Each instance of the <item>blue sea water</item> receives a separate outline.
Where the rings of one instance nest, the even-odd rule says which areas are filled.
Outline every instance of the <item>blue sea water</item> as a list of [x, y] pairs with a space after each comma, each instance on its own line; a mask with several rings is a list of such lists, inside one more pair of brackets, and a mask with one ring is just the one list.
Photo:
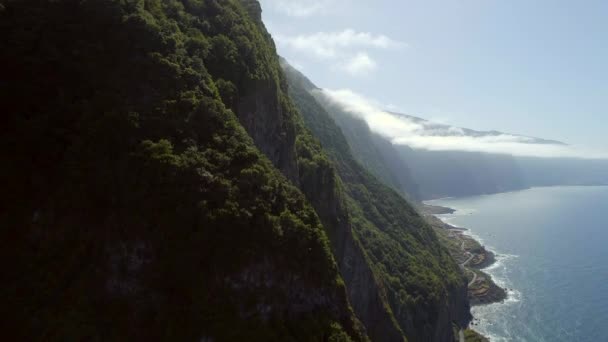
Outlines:
[[437, 200], [430, 203], [458, 209], [455, 214], [441, 216], [449, 223], [469, 229], [468, 233], [497, 254], [497, 262], [485, 270], [499, 285], [508, 289], [509, 298], [503, 303], [475, 307], [471, 310], [476, 319], [474, 329], [489, 337], [493, 341], [552, 341], [608, 341], [608, 187], [547, 187], [500, 194]]

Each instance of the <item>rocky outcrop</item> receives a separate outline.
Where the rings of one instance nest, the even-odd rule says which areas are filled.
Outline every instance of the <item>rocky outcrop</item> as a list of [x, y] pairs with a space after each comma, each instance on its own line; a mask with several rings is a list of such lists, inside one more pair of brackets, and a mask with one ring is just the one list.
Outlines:
[[372, 341], [404, 341], [404, 334], [399, 325], [392, 316], [385, 305], [386, 294], [381, 289], [381, 285], [370, 267], [370, 263], [367, 259], [360, 245], [351, 236], [347, 236], [343, 239], [344, 247], [342, 254], [337, 254], [340, 271], [344, 280], [347, 285], [347, 292], [354, 310], [357, 316], [363, 323], [366, 328], [366, 332]]
[[252, 81], [244, 86], [239, 94], [236, 109], [236, 113], [240, 121], [254, 141], [256, 145], [286, 177], [298, 185], [298, 174], [295, 150], [296, 129], [293, 120], [293, 113], [289, 113], [284, 102], [282, 104], [280, 96], [282, 91], [274, 80]]
[[262, 9], [260, 3], [256, 0], [240, 0], [241, 3], [250, 16], [254, 21], [258, 23], [262, 23]]
[[350, 301], [356, 315], [361, 321], [365, 327], [368, 335], [372, 341], [387, 342], [399, 342], [404, 341], [404, 334], [391, 313], [386, 300], [386, 293], [382, 292], [383, 287], [371, 268], [371, 263], [368, 259], [362, 247], [354, 235], [350, 216], [342, 194], [337, 191], [337, 184], [330, 182], [317, 187], [303, 187], [303, 191], [315, 209], [327, 231], [332, 245], [332, 250], [337, 261], [340, 272], [345, 282]]

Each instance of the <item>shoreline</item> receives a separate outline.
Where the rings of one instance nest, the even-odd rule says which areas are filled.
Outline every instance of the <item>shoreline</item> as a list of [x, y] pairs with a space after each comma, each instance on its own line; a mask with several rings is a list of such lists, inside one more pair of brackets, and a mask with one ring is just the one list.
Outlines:
[[[458, 209], [452, 214], [441, 214], [433, 218], [442, 221], [441, 225], [446, 227], [452, 223], [460, 229], [471, 228], [462, 232], [483, 245], [488, 244], [488, 251], [496, 253], [495, 262], [484, 265], [484, 270], [491, 275], [496, 284], [506, 289], [508, 295], [504, 303], [487, 304], [471, 303], [471, 312], [473, 319], [468, 327], [495, 341], [507, 341], [519, 337], [532, 340], [543, 338], [550, 340], [558, 340], [561, 335], [553, 330], [544, 330], [543, 316], [559, 314], [564, 322], [559, 326], [572, 331], [580, 326], [569, 321], [567, 316], [561, 316], [563, 307], [555, 304], [554, 298], [568, 297], [570, 291], [563, 291], [561, 286], [549, 295], [541, 299], [546, 301], [541, 306], [535, 291], [544, 278], [528, 271], [542, 265], [529, 258], [531, 253], [538, 253], [534, 246], [546, 242], [546, 233], [552, 234], [556, 230], [556, 236], [549, 236], [560, 243], [568, 243], [569, 239], [579, 239], [580, 233], [572, 233], [567, 225], [561, 225], [563, 221], [567, 223], [571, 213], [601, 212], [603, 204], [596, 207], [596, 203], [605, 203], [607, 185], [575, 185], [568, 186], [535, 187], [517, 194], [486, 199], [478, 198], [423, 202], [437, 206], [444, 206]], [[561, 249], [551, 250], [550, 244], [546, 254], [537, 254], [541, 257], [549, 257], [570, 258], [579, 254], [561, 255]], [[595, 306], [588, 305], [578, 314], [582, 321], [587, 317], [598, 317]], [[574, 279], [583, 279], [590, 284], [597, 280], [592, 271], [587, 269]], [[590, 228], [603, 233], [602, 218], [593, 216], [589, 224]], [[584, 303], [595, 303], [593, 295], [578, 291], [573, 295], [587, 295], [576, 301]], [[531, 244], [518, 246], [520, 240], [524, 243], [530, 242], [527, 226], [538, 229], [532, 237], [537, 240]], [[595, 235], [589, 248], [594, 251], [602, 251], [601, 239], [595, 239]], [[581, 249], [585, 261], [595, 265], [595, 256], [600, 254], [583, 254], [591, 251]], [[538, 319], [522, 324], [516, 317], [534, 314]], [[562, 273], [559, 279], [570, 284], [579, 284], [578, 280], [573, 281], [567, 273]], [[546, 269], [554, 274], [563, 270], [558, 264]], [[536, 208], [527, 205], [529, 200], [544, 204]], [[587, 333], [582, 329], [569, 337]], [[511, 218], [512, 213], [520, 214], [521, 217]], [[468, 335], [463, 341], [470, 342]], [[545, 217], [552, 217], [546, 223]], [[428, 211], [421, 210], [421, 214], [425, 212], [428, 216]], [[568, 267], [578, 267], [574, 263]], [[463, 336], [464, 326], [459, 336]], [[535, 216], [542, 215], [542, 219]]]
[[[504, 302], [508, 297], [507, 289], [497, 285], [489, 274], [482, 271], [496, 263], [496, 255], [494, 251], [489, 250], [473, 237], [465, 233], [470, 230], [463, 227], [457, 227], [442, 220], [438, 215], [452, 214], [456, 212], [456, 209], [431, 204], [423, 203], [420, 209], [421, 213], [436, 232], [440, 241], [444, 245], [461, 268], [468, 281], [468, 296], [471, 307]], [[489, 341], [486, 337], [473, 330], [476, 325], [477, 318], [473, 317], [468, 327], [463, 328], [464, 332], [480, 341]]]
[[[574, 188], [579, 187], [583, 188], [594, 187], [608, 187], [608, 183], [591, 183], [587, 184], [568, 184], [546, 185], [534, 185], [516, 189], [501, 191], [483, 193], [473, 194], [458, 196], [448, 196], [432, 198], [423, 199], [419, 200], [423, 207], [429, 206], [452, 210], [452, 213], [456, 211], [454, 209], [434, 204], [433, 202], [450, 199], [464, 199], [474, 197], [490, 196], [502, 194], [506, 194], [519, 192], [537, 189], [554, 188]], [[447, 215], [451, 213], [446, 212]]]

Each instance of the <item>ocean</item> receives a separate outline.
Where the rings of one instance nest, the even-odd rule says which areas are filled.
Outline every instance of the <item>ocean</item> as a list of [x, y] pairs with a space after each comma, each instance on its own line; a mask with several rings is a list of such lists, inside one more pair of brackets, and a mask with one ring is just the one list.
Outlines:
[[492, 275], [498, 285], [508, 289], [508, 299], [503, 303], [473, 307], [472, 312], [476, 319], [472, 328], [489, 337], [493, 342], [508, 341], [554, 342], [559, 341], [608, 341], [608, 187], [547, 187], [499, 194], [436, 200], [428, 203], [457, 209], [454, 214], [439, 216], [444, 220], [453, 225], [469, 229], [468, 233], [497, 254], [497, 262], [483, 271]]

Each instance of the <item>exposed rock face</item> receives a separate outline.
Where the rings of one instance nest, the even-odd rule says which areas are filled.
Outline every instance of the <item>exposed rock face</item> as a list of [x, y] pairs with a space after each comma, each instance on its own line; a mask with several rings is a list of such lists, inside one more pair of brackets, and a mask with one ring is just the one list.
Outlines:
[[[387, 285], [373, 269], [374, 262], [370, 259], [361, 242], [368, 237], [359, 234], [353, 224], [349, 206], [345, 203], [353, 200], [342, 193], [343, 186], [335, 187], [334, 183], [321, 182], [312, 187], [302, 187], [303, 191], [312, 204], [329, 233], [335, 257], [338, 262], [341, 274], [345, 281], [351, 304], [357, 316], [365, 326], [371, 339], [375, 341], [401, 341], [406, 338], [411, 341], [454, 341], [452, 322], [465, 327], [471, 318], [467, 297], [467, 288], [464, 280], [454, 287], [448, 287], [437, 303], [425, 308], [406, 307], [395, 298], [395, 293], [387, 293]], [[298, 73], [283, 62], [283, 66], [286, 71], [291, 94], [309, 129], [320, 139], [322, 144], [335, 161], [337, 170], [337, 175], [347, 187], [351, 186], [355, 189], [369, 187], [367, 175], [350, 155], [348, 146], [338, 127], [307, 90], [316, 88], [302, 75]], [[397, 206], [402, 205], [402, 210], [407, 210], [407, 204], [401, 199], [390, 203]], [[424, 227], [417, 227], [414, 223], [414, 227], [403, 226], [399, 229], [424, 231]], [[427, 326], [417, 325], [421, 321], [430, 322]], [[379, 205], [375, 199], [367, 205]]]
[[[454, 335], [452, 327], [452, 323], [456, 323], [459, 327], [466, 327], [472, 319], [469, 302], [467, 295], [467, 285], [464, 281], [460, 287], [450, 289], [436, 306], [434, 306], [435, 311], [426, 311], [417, 309], [407, 312], [395, 312], [396, 318], [402, 328], [405, 332], [409, 341], [423, 341], [427, 342], [454, 341]], [[414, 323], [414, 319], [420, 319], [420, 316], [434, 318], [434, 323], [432, 326], [422, 327], [418, 326]]]
[[295, 150], [296, 131], [292, 119], [280, 99], [281, 90], [274, 80], [265, 80], [263, 81], [254, 81], [244, 87], [239, 97], [236, 111], [240, 121], [254, 141], [256, 145], [288, 179], [297, 184], [298, 178]]
[[404, 334], [398, 324], [387, 310], [386, 301], [386, 294], [382, 292], [382, 287], [371, 268], [364, 251], [354, 236], [348, 212], [341, 195], [335, 192], [335, 184], [328, 184], [324, 187], [312, 189], [302, 189], [313, 205], [322, 222], [327, 229], [332, 244], [332, 248], [342, 276], [346, 284], [348, 294], [355, 313], [364, 325], [368, 336], [374, 341], [380, 341], [395, 342], [404, 340]]
[[361, 248], [352, 236], [347, 236], [342, 240], [345, 247], [342, 254], [336, 254], [339, 261], [339, 267], [346, 284], [349, 297], [354, 310], [360, 320], [362, 321], [366, 328], [368, 336], [374, 341], [404, 341], [404, 334], [398, 324], [391, 315], [387, 312], [387, 308], [383, 305], [386, 294], [381, 292], [379, 283], [370, 267], [369, 261], [366, 258]]
[[507, 294], [505, 290], [494, 283], [490, 276], [486, 274], [482, 274], [484, 275], [479, 275], [476, 281], [469, 290], [469, 297], [471, 305], [479, 305], [495, 303], [503, 301], [507, 298]]
[[243, 6], [248, 12], [252, 19], [257, 22], [260, 23], [262, 22], [262, 9], [260, 3], [256, 0], [240, 0]]
[[[305, 129], [296, 123], [298, 114], [283, 96], [287, 97], [288, 89], [282, 75], [278, 75], [278, 83], [275, 79], [259, 80], [240, 87], [236, 110], [240, 121], [256, 144], [287, 177], [299, 186], [315, 209], [329, 236], [333, 253], [344, 281], [350, 302], [357, 316], [363, 324], [369, 337], [374, 341], [452, 341], [454, 337], [452, 326], [453, 321], [464, 327], [470, 319], [466, 285], [465, 281], [457, 288], [448, 288], [432, 311], [412, 309], [401, 311], [401, 305], [392, 300], [393, 295], [386, 292], [386, 286], [374, 270], [373, 265], [361, 243], [351, 220], [347, 196], [339, 178], [346, 182], [362, 182], [364, 172], [357, 166], [351, 165], [350, 156], [346, 142], [340, 133], [330, 135], [336, 140], [322, 146], [335, 158], [348, 160], [340, 173], [331, 165], [322, 165], [310, 172], [297, 165], [301, 156], [296, 141], [310, 138]], [[327, 114], [315, 117], [318, 130], [326, 129], [340, 131]], [[254, 19], [259, 14], [249, 1], [242, 0], [248, 7]], [[299, 80], [302, 88], [315, 87], [304, 78]], [[403, 179], [395, 179], [395, 183], [402, 187], [409, 181], [404, 174]], [[429, 326], [422, 327], [416, 325], [421, 319], [433, 323]], [[373, 139], [370, 132], [370, 144]], [[348, 171], [350, 167], [354, 168], [352, 172]], [[313, 102], [313, 97], [307, 94]]]

